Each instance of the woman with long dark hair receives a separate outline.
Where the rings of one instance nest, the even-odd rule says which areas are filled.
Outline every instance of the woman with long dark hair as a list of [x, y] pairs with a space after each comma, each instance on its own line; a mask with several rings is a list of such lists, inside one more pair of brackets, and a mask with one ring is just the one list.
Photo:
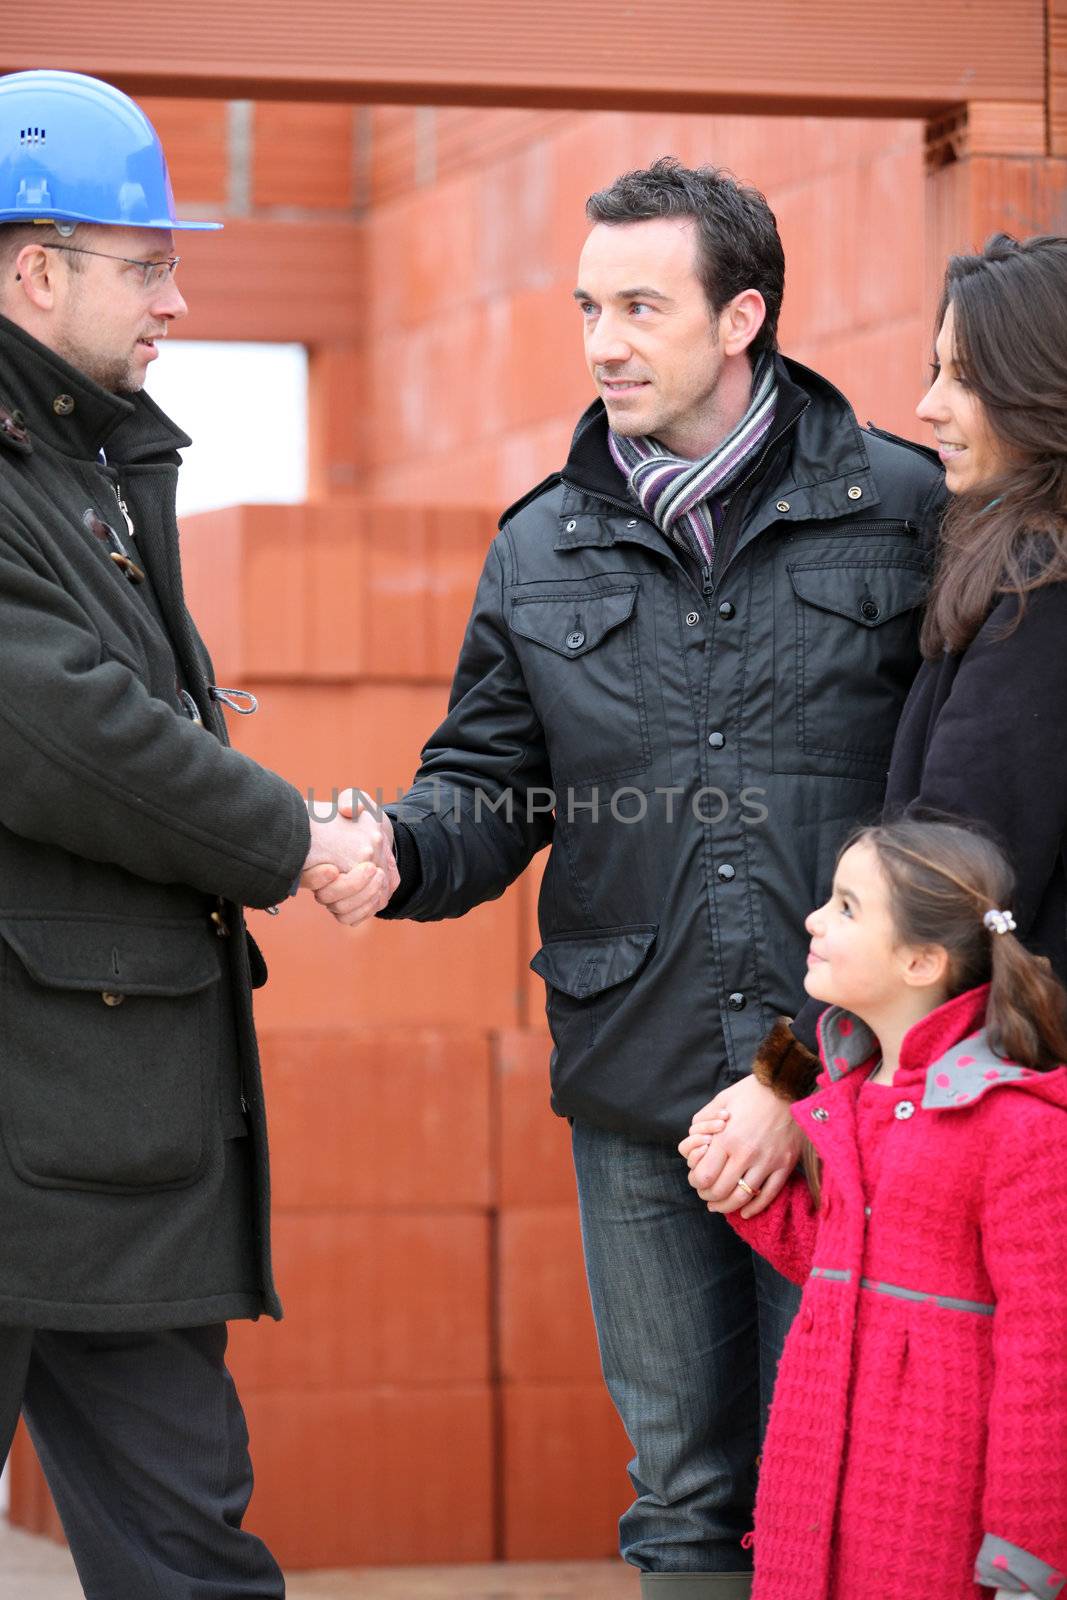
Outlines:
[[922, 634], [924, 662], [899, 723], [887, 790], [887, 814], [920, 806], [980, 820], [1007, 845], [1018, 879], [1014, 912], [1020, 937], [1029, 948], [1048, 956], [1061, 979], [1067, 979], [1067, 238], [1043, 236], [1020, 242], [997, 234], [980, 254], [952, 257], [946, 275], [932, 384], [917, 412], [933, 429], [951, 495], [935, 579]]

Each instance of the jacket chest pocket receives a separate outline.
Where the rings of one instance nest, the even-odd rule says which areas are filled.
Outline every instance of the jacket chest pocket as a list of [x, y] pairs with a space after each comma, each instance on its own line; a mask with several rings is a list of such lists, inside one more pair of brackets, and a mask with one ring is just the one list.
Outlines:
[[0, 1126], [11, 1165], [23, 1180], [38, 1186], [118, 1192], [179, 1187], [195, 1180], [209, 1157], [208, 1118], [218, 1028], [219, 957], [205, 921], [134, 923], [89, 918], [9, 917], [0, 922], [3, 973], [0, 1021]]
[[512, 596], [509, 624], [532, 702], [544, 729], [555, 785], [587, 783], [644, 772], [652, 762], [640, 660], [637, 610], [639, 582], [621, 579], [599, 587], [553, 585], [551, 592], [537, 591]]
[[904, 553], [898, 545], [842, 559], [800, 554], [784, 563], [785, 581], [779, 580], [776, 611], [774, 771], [859, 776], [885, 782], [898, 717], [920, 663], [918, 640], [921, 607], [929, 585], [922, 555]]

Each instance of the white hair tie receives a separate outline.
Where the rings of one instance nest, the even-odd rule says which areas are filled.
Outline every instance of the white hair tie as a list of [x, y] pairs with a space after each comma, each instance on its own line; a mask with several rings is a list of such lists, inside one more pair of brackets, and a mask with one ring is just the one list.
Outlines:
[[1016, 923], [1010, 911], [991, 908], [983, 914], [983, 923], [986, 929], [993, 934], [1004, 934], [1016, 931]]

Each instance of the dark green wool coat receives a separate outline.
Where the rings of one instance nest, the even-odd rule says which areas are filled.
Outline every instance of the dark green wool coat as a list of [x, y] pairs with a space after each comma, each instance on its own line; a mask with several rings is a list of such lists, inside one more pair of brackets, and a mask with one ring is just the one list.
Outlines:
[[[239, 906], [265, 907], [285, 897], [306, 856], [309, 829], [298, 791], [228, 747], [223, 718], [211, 695], [212, 665], [183, 604], [174, 502], [182, 436], [145, 394], [129, 400], [110, 394], [0, 317], [0, 1324], [90, 1330], [187, 1326], [280, 1310], [271, 1275], [266, 1127], [252, 1019], [249, 949]], [[120, 545], [147, 581], [134, 583], [113, 556]], [[185, 714], [180, 689], [196, 701], [203, 727]], [[127, 505], [135, 533], [129, 534], [118, 493]]]

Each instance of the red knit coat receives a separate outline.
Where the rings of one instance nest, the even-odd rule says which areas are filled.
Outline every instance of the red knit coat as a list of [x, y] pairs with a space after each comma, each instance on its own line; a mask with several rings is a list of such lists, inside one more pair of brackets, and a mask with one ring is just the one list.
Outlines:
[[1067, 1573], [1067, 1070], [1038, 1074], [1006, 1063], [990, 1049], [981, 1027], [986, 988], [948, 1002], [907, 1033], [892, 1086], [867, 1082], [876, 1042], [864, 1024], [837, 1009], [825, 1013], [820, 1027], [823, 1068], [817, 1092], [792, 1110], [823, 1159], [823, 1199], [816, 1215], [805, 1180], [796, 1175], [768, 1210], [752, 1220], [729, 1218], [745, 1239], [805, 1291], [781, 1361], [760, 1476], [755, 1523], [755, 1600], [975, 1600], [992, 1592], [976, 1581], [976, 1558], [984, 1582], [1056, 1597]]

